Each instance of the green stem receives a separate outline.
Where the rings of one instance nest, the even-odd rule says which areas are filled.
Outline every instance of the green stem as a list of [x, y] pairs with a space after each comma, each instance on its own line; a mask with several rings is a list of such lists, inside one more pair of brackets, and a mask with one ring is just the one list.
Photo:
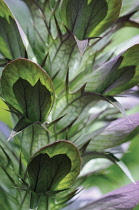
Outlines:
[[39, 195], [35, 193], [31, 193], [30, 202], [30, 210], [37, 210], [39, 201], [40, 199], [40, 195]]
[[46, 196], [46, 210], [49, 210], [49, 196]]

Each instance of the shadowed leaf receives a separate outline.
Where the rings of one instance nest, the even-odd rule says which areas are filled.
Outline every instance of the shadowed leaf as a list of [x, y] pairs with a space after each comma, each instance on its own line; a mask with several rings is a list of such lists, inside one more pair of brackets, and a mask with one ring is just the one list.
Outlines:
[[20, 78], [14, 83], [13, 87], [13, 91], [15, 96], [23, 111], [23, 115], [27, 117], [29, 119], [34, 122], [35, 121], [44, 122], [45, 120], [46, 111], [51, 105], [51, 95], [46, 86], [41, 84], [40, 79], [38, 81], [34, 86], [31, 86], [29, 82]]

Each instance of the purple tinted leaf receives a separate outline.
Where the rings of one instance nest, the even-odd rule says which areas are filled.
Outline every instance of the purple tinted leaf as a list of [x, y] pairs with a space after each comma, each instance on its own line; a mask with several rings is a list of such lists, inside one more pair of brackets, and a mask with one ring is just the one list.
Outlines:
[[[136, 133], [135, 127], [136, 129], [136, 126], [138, 130], [139, 122], [139, 113], [137, 113], [135, 114], [128, 116], [128, 119], [133, 123], [131, 123], [125, 118], [121, 118], [114, 121], [107, 126], [100, 135], [94, 137], [91, 143], [93, 147], [96, 147], [96, 149], [99, 149], [99, 146], [101, 149], [105, 149], [119, 145], [124, 142], [132, 139], [129, 138], [137, 134]], [[134, 132], [135, 129], [135, 134]], [[128, 135], [131, 134], [130, 136]]]
[[127, 119], [125, 118], [121, 118], [114, 121], [109, 124], [105, 130], [105, 134], [110, 133], [108, 134], [115, 132], [120, 131], [118, 132], [122, 131], [123, 132], [124, 130], [124, 134], [129, 134], [133, 129], [139, 125], [139, 113], [135, 113], [137, 114], [134, 114], [127, 117], [129, 118], [131, 122], [127, 121]]
[[76, 145], [80, 146], [81, 145], [87, 142], [91, 139], [88, 149], [92, 151], [103, 151], [106, 149], [114, 147], [119, 145], [126, 141], [131, 140], [133, 136], [137, 135], [139, 127], [139, 113], [135, 113], [137, 114], [130, 115], [128, 116], [128, 120], [125, 118], [121, 118], [114, 121], [110, 123], [107, 127], [99, 129], [94, 132], [88, 134], [84, 136], [83, 136], [76, 141]]
[[138, 205], [139, 201], [139, 181], [137, 181], [136, 184], [130, 184], [128, 185], [111, 192], [107, 194], [100, 199], [82, 208], [79, 209], [81, 210], [85, 209], [88, 210], [108, 210], [114, 210], [116, 209], [121, 210], [119, 209], [130, 210], [134, 208], [134, 207]]

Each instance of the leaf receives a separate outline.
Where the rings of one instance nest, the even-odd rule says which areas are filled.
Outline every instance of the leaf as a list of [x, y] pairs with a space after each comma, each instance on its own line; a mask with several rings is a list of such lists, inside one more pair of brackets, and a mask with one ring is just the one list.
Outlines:
[[10, 59], [15, 59], [20, 57], [24, 57], [25, 51], [25, 49], [23, 45], [22, 40], [19, 33], [17, 26], [14, 20], [10, 17], [9, 18], [10, 24], [3, 18], [0, 17], [1, 26], [0, 29], [0, 51], [2, 55]]
[[[117, 94], [126, 90], [138, 84], [139, 70], [139, 66], [137, 60], [136, 60], [139, 55], [139, 44], [137, 44], [130, 48], [122, 54], [123, 60], [120, 66], [119, 66], [118, 70], [123, 69], [125, 69], [127, 73], [125, 74], [127, 78], [131, 78], [128, 81], [124, 79], [123, 75], [120, 80], [116, 82], [108, 88], [105, 92], [107, 92], [107, 94]], [[130, 74], [129, 71], [132, 71]]]
[[6, 0], [5, 1], [11, 10], [14, 15], [19, 26], [19, 30], [28, 54], [28, 58], [35, 62], [37, 62], [40, 66], [45, 58], [45, 57], [48, 52], [48, 48], [49, 44], [53, 41], [52, 39], [52, 35], [56, 36], [57, 38], [57, 31], [55, 28], [53, 13], [55, 9], [56, 6], [57, 8], [57, 4], [55, 1], [55, 5], [53, 9], [51, 7], [51, 1], [46, 3], [46, 1], [42, 2], [29, 1], [23, 0], [25, 1]]
[[[75, 39], [71, 36], [66, 34], [67, 35], [62, 36], [62, 41], [59, 37], [55, 40], [53, 42], [50, 48], [49, 49], [48, 62], [46, 62], [46, 66], [48, 70], [48, 74], [53, 78], [53, 81], [55, 89], [57, 92], [58, 94], [60, 91], [60, 97], [61, 95], [61, 91], [65, 90], [65, 82], [66, 78], [67, 70], [69, 67], [71, 69], [70, 74], [69, 76], [75, 72], [73, 71], [77, 71], [76, 66], [80, 64], [81, 58], [81, 56], [78, 49], [76, 45]], [[62, 58], [62, 62], [58, 62], [61, 60]]]
[[25, 3], [24, 1], [20, 1], [8, 0], [4, 0], [5, 2], [8, 6], [12, 12], [14, 16], [18, 22], [25, 33], [27, 36], [27, 30], [28, 32], [28, 37], [29, 39], [31, 35], [32, 41], [33, 42], [30, 42], [31, 40], [28, 41], [32, 44], [34, 41], [34, 33], [33, 35], [34, 30], [32, 22], [31, 23], [32, 19], [31, 14], [29, 9]]
[[[54, 130], [55, 134], [63, 133], [64, 136], [60, 137], [58, 135], [58, 139], [60, 138], [64, 138], [69, 139], [69, 135], [70, 137], [71, 133], [70, 131], [70, 136], [68, 131], [73, 128], [75, 134], [77, 133], [78, 129], [79, 126], [79, 130], [80, 129], [85, 126], [86, 121], [88, 121], [89, 113], [90, 108], [100, 100], [106, 100], [108, 103], [109, 101], [105, 99], [107, 98], [102, 97], [99, 95], [92, 93], [83, 93], [84, 89], [84, 87], [77, 92], [68, 95], [68, 104], [65, 96], [60, 98], [61, 99], [57, 100], [53, 109], [52, 118], [53, 119], [59, 118], [61, 116], [65, 115], [62, 120], [61, 120], [55, 125]], [[74, 130], [73, 125], [74, 124], [76, 128]], [[71, 140], [72, 142], [72, 137]], [[77, 121], [77, 125], [76, 123]]]
[[[110, 101], [108, 102], [110, 103], [116, 108], [123, 114], [123, 117], [124, 115], [126, 119], [132, 124], [132, 123], [129, 119], [124, 108], [121, 103], [116, 100], [116, 99], [111, 96], [106, 96], [106, 100], [106, 101]], [[105, 96], [103, 96], [104, 97], [105, 99]]]
[[[25, 48], [26, 48], [27, 53], [29, 58], [36, 62], [36, 58], [34, 53], [31, 47], [27, 37], [24, 32], [21, 26], [15, 16], [12, 10], [11, 9], [11, 5], [15, 2], [12, 2], [8, 0], [0, 0], [1, 6], [2, 6], [2, 10], [4, 11], [2, 15], [0, 14], [3, 18], [3, 16], [6, 17], [6, 18], [8, 21], [9, 23], [9, 16], [11, 16], [14, 20], [14, 21], [16, 24], [17, 28], [19, 32], [23, 43]], [[17, 6], [16, 4], [15, 8]], [[13, 7], [12, 8], [13, 10]], [[7, 18], [8, 17], [8, 20]], [[10, 37], [10, 34], [9, 35]]]
[[124, 115], [131, 124], [133, 123], [128, 119], [128, 116], [127, 116], [124, 108], [114, 97], [110, 96], [103, 96], [105, 95], [89, 92], [85, 92], [84, 95], [89, 95], [95, 98], [92, 100], [103, 100], [111, 104], [123, 114], [123, 117]]
[[29, 120], [25, 117], [22, 117], [17, 123], [10, 135], [8, 139], [8, 141], [15, 136], [21, 131], [34, 123], [35, 122], [33, 122]]
[[122, 209], [131, 210], [136, 206], [138, 205], [139, 201], [139, 181], [137, 181], [136, 184], [130, 184], [128, 185], [111, 192], [107, 194], [100, 199], [90, 204], [85, 206], [82, 208], [79, 209], [81, 210], [85, 210], [83, 209], [89, 210], [93, 209], [94, 210], [106, 210], [104, 209], [111, 210]]
[[[62, 97], [61, 100], [57, 101], [57, 104], [55, 104], [53, 112], [53, 117], [54, 119], [59, 118], [62, 114], [62, 116], [65, 115], [62, 120], [59, 121], [55, 126], [55, 131], [60, 132], [60, 131], [65, 129], [65, 130], [73, 124], [86, 107], [87, 111], [90, 107], [89, 104], [94, 103], [92, 95], [91, 97], [85, 96], [81, 97], [79, 94], [77, 98], [75, 97], [78, 95], [70, 95], [69, 98], [69, 102], [67, 105], [66, 98], [64, 97]], [[87, 119], [87, 116], [86, 117]]]
[[49, 144], [53, 141], [50, 141], [48, 131], [43, 128], [40, 124], [36, 123], [35, 123], [23, 130], [21, 139], [22, 153], [27, 164], [30, 158], [34, 153], [40, 149], [45, 145]]
[[[80, 173], [79, 177], [86, 176], [90, 175], [91, 174], [99, 171], [109, 167], [112, 163], [116, 164], [125, 174], [130, 180], [131, 181], [135, 184], [134, 178], [133, 177], [127, 166], [113, 154], [108, 152], [101, 153], [99, 152], [91, 152], [87, 155], [91, 157], [87, 157], [92, 160], [90, 160], [85, 164]], [[85, 159], [86, 157], [87, 153], [84, 157]], [[96, 158], [97, 157], [99, 158]]]
[[[5, 168], [7, 164], [9, 168], [9, 163], [12, 167], [14, 164], [14, 168], [18, 169], [18, 157], [16, 151], [15, 145], [14, 145], [12, 141], [10, 144], [6, 141], [9, 135], [10, 135], [10, 131], [11, 131], [4, 123], [0, 122], [0, 147], [1, 147], [4, 153], [3, 152], [3, 155], [1, 151], [1, 161], [4, 161], [4, 166]], [[6, 156], [7, 156], [5, 159], [4, 152]], [[7, 162], [6, 159], [6, 158], [7, 158]]]
[[83, 71], [71, 82], [70, 87], [70, 91], [74, 92], [78, 90], [84, 84], [86, 84], [86, 91], [89, 91], [98, 93], [102, 93], [108, 95], [114, 95], [122, 92], [138, 84], [139, 70], [139, 66], [137, 60], [137, 59], [139, 55], [139, 45], [137, 44], [127, 50], [111, 60], [92, 72], [90, 72], [90, 68], [85, 71]]
[[48, 128], [51, 128], [49, 127], [53, 126], [58, 122], [64, 117], [66, 116], [64, 115], [56, 119], [49, 123], [47, 123], [44, 125]]
[[[7, 164], [5, 166], [5, 168], [10, 165], [11, 166], [13, 166], [12, 160], [8, 153], [6, 151], [2, 146], [1, 144], [0, 147], [0, 148], [2, 152], [1, 151], [1, 155], [3, 152], [3, 155], [6, 157], [3, 159], [7, 159], [7, 161], [5, 162], [4, 160], [5, 163], [4, 164], [6, 163], [7, 162]], [[2, 155], [1, 156], [1, 163], [2, 161]]]
[[2, 95], [5, 101], [8, 105], [10, 109], [17, 110], [15, 111], [21, 115], [19, 116], [23, 116], [22, 120], [18, 124], [14, 129], [15, 132], [18, 132], [22, 130], [26, 127], [33, 123], [38, 121], [41, 123], [45, 122], [46, 118], [51, 110], [54, 102], [54, 94], [53, 85], [49, 77], [46, 72], [45, 72], [36, 64], [26, 59], [21, 59], [21, 58], [11, 62], [7, 65], [3, 71], [1, 81], [2, 91]]
[[28, 175], [29, 176], [30, 188], [32, 192], [31, 195], [31, 204], [30, 202], [31, 209], [33, 209], [37, 207], [41, 195], [45, 194], [48, 196], [57, 193], [70, 187], [73, 183], [78, 175], [80, 171], [80, 158], [79, 153], [77, 149], [74, 145], [69, 142], [65, 141], [59, 141], [52, 144], [50, 144], [40, 150], [31, 158], [27, 167]]
[[139, 6], [139, 2], [135, 0], [129, 1], [123, 0], [122, 2], [122, 6], [120, 14], [120, 15], [124, 16], [122, 15], [126, 15], [137, 10], [138, 10]]
[[135, 182], [133, 178], [131, 173], [127, 167], [124, 163], [125, 162], [123, 162], [116, 157], [112, 154], [106, 154], [109, 160], [110, 160], [120, 167], [121, 169], [126, 175], [130, 180], [131, 181], [135, 184]]
[[57, 137], [58, 139], [65, 138], [69, 140], [73, 141], [73, 135], [77, 134], [79, 130], [83, 131], [81, 135], [87, 132], [87, 128], [86, 131], [83, 130], [89, 122], [89, 120], [88, 120], [90, 116], [89, 110], [99, 102], [97, 101], [105, 101], [110, 104], [111, 104], [123, 114], [127, 119], [131, 124], [131, 122], [128, 118], [124, 109], [120, 103], [115, 99], [112, 97], [108, 96], [104, 96], [100, 94], [89, 92], [80, 93], [82, 92], [81, 90], [76, 93], [73, 93], [69, 95], [68, 100], [69, 100], [67, 105], [66, 99], [65, 97], [61, 97], [55, 104], [54, 108], [53, 109], [53, 113], [52, 117], [55, 119], [60, 117], [60, 116], [65, 114], [65, 115], [62, 120], [61, 120], [55, 124], [54, 129], [55, 134], [62, 134], [63, 132], [63, 136], [59, 136]]
[[10, 22], [9, 19], [10, 16], [13, 17], [7, 6], [3, 0], [1, 0], [0, 3], [0, 5], [2, 9], [0, 11], [0, 17], [6, 18], [5, 19], [9, 22]]
[[[11, 209], [16, 208], [18, 204], [17, 200], [13, 199], [13, 195], [12, 197], [9, 192], [6, 190], [4, 186], [0, 186], [0, 197], [1, 197], [0, 201], [0, 205], [2, 209], [7, 210]], [[9, 199], [9, 196], [11, 196], [11, 199]], [[11, 201], [12, 199], [12, 203]]]
[[[99, 129], [94, 132], [87, 134], [81, 137], [75, 142], [76, 146], [80, 147], [81, 145], [86, 143], [86, 142], [90, 141], [88, 148], [91, 151], [97, 151], [101, 152], [105, 150], [106, 149], [114, 147], [119, 145], [123, 143], [132, 139], [133, 137], [134, 136], [138, 134], [139, 127], [139, 113], [134, 114], [130, 115], [129, 114], [128, 118], [131, 122], [130, 122], [125, 118], [120, 118], [112, 122], [107, 126], [103, 128]], [[91, 142], [90, 140], [91, 138]]]
[[87, 176], [89, 175], [105, 169], [109, 167], [111, 164], [111, 163], [108, 159], [102, 158], [99, 156], [99, 158], [92, 159], [87, 162], [83, 167], [80, 173], [79, 177]]
[[[38, 165], [33, 161], [35, 157], [35, 160], [39, 161], [40, 157], [42, 157], [48, 161], [51, 157], [51, 164], [47, 166], [50, 170], [51, 171], [52, 170], [53, 175], [50, 176], [49, 172], [48, 173], [49, 174], [44, 177], [48, 176], [48, 180], [54, 175], [53, 180], [54, 184], [51, 179], [49, 183], [47, 179], [46, 181], [45, 179], [46, 186], [45, 184], [46, 189], [42, 192], [53, 191], [57, 191], [66, 189], [70, 187], [74, 182], [80, 171], [80, 158], [78, 149], [71, 143], [67, 141], [61, 140], [48, 145], [44, 147], [34, 154], [30, 160], [28, 166], [28, 171], [30, 179], [32, 180], [32, 176], [30, 171], [32, 167], [30, 164], [35, 164]], [[65, 174], [64, 177], [59, 170], [60, 166], [62, 170], [64, 170], [62, 173]], [[57, 173], [58, 178], [56, 180], [54, 177], [55, 177], [55, 173]], [[63, 162], [62, 161], [63, 157], [67, 161]], [[38, 192], [41, 192], [41, 187], [40, 189], [38, 188]], [[34, 181], [31, 181], [31, 183], [34, 183], [33, 186], [35, 186]], [[40, 164], [40, 170], [42, 170], [43, 170], [43, 166], [42, 169]], [[53, 164], [54, 164], [54, 168], [53, 166], [52, 169], [50, 169]], [[39, 168], [38, 169], [38, 173], [40, 173]], [[58, 166], [59, 165], [61, 162], [63, 164]], [[31, 187], [33, 190], [37, 188], [33, 188]], [[45, 172], [47, 175], [47, 170]], [[45, 164], [44, 163], [44, 167], [45, 169]], [[67, 163], [67, 167], [66, 169], [66, 165]], [[36, 171], [33, 172], [36, 173]], [[33, 166], [36, 167], [35, 165]], [[48, 182], [48, 187], [47, 185]], [[43, 188], [43, 183], [42, 186]]]
[[68, 29], [70, 31], [76, 36], [78, 40], [84, 40], [91, 37], [95, 37], [99, 35], [107, 29], [118, 17], [120, 11], [121, 5], [121, 0], [117, 0], [113, 1], [109, 0], [84, 0], [80, 1], [76, 0], [64, 0], [62, 3], [61, 10], [61, 14], [62, 20], [64, 24]]

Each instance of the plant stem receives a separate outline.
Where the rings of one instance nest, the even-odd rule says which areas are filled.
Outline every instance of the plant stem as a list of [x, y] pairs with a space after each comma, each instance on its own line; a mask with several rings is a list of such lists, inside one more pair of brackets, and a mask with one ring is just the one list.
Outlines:
[[39, 201], [40, 199], [40, 195], [38, 195], [35, 193], [31, 193], [30, 202], [30, 209], [35, 210], [37, 210]]
[[49, 197], [50, 196], [46, 195], [46, 210], [49, 210]]

